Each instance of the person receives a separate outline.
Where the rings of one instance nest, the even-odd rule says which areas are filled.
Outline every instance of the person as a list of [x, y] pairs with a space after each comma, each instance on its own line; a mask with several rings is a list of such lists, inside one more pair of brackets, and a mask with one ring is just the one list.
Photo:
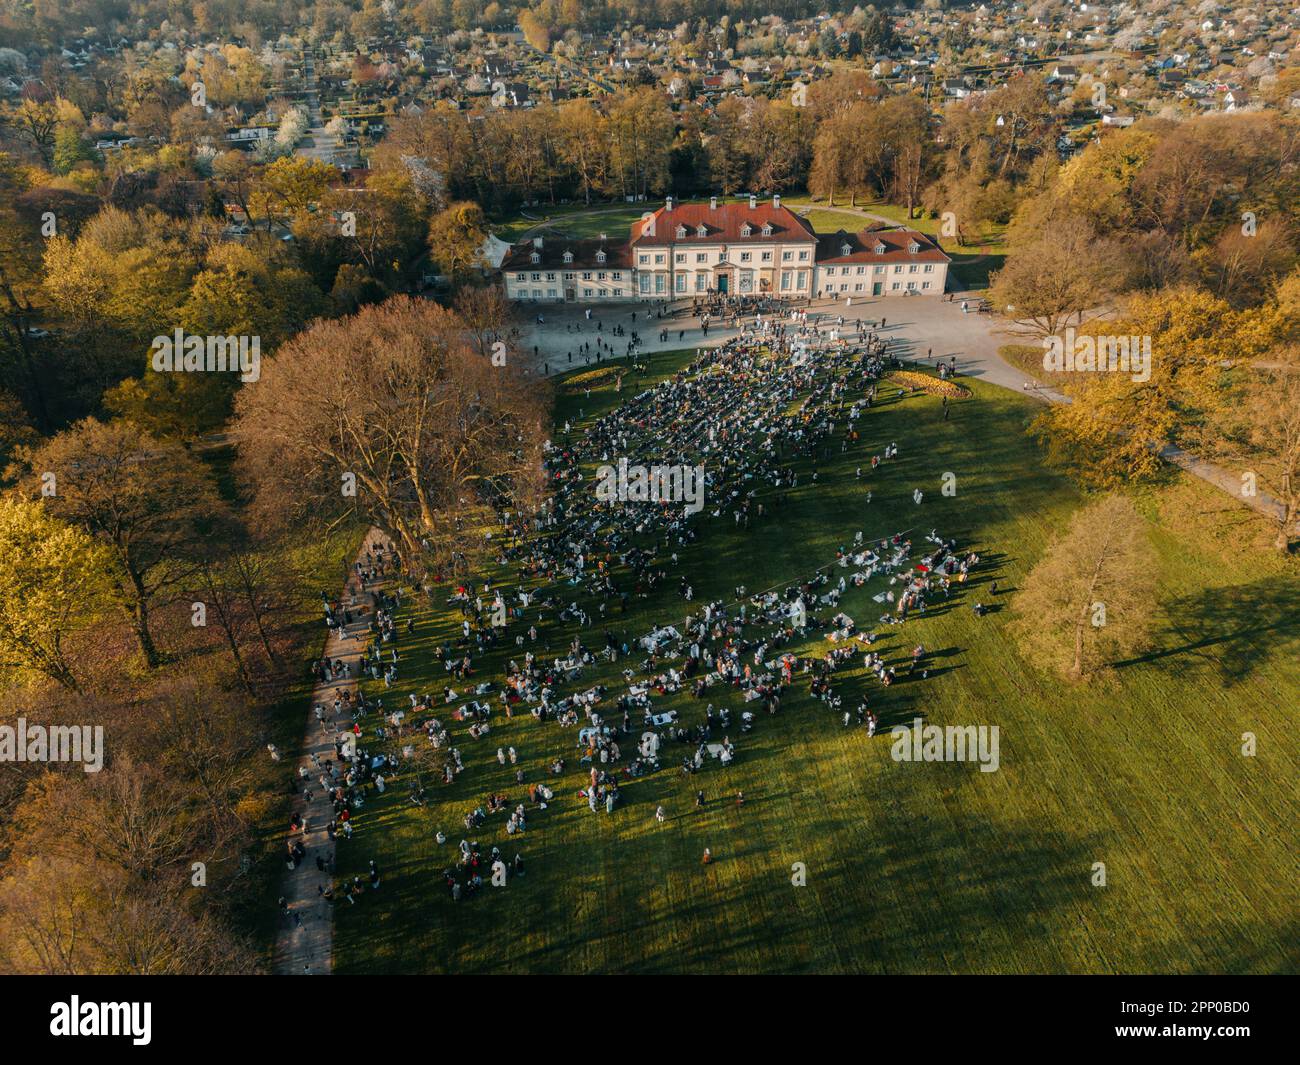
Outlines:
[[656, 809], [655, 814], [656, 821], [662, 825], [666, 820], [666, 814], [663, 806], [659, 805]]
[[712, 863], [712, 859], [711, 850], [707, 846], [704, 850], [702, 860], [702, 864], [707, 865]]

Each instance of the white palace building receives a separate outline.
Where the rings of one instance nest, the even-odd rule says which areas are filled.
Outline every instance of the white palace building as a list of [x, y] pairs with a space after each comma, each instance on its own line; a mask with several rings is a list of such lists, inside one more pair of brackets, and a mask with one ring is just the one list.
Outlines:
[[635, 223], [627, 241], [539, 236], [511, 247], [500, 265], [507, 296], [519, 301], [594, 303], [607, 301], [684, 299], [715, 293], [766, 295], [791, 299], [943, 293], [950, 259], [934, 239], [909, 228], [881, 223], [856, 232], [816, 233], [807, 221], [781, 205], [779, 195], [761, 203], [753, 195], [745, 202], [677, 204], [669, 197], [661, 207]]

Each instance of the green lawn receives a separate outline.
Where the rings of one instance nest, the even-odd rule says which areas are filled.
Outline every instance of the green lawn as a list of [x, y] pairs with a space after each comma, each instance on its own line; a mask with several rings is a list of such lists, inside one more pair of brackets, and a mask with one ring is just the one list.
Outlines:
[[[411, 806], [404, 780], [367, 802], [351, 842], [339, 842], [339, 873], [362, 874], [373, 857], [385, 872], [381, 890], [336, 908], [336, 972], [943, 972], [1296, 971], [1297, 749], [1293, 717], [1300, 688], [1300, 594], [1295, 563], [1260, 550], [1263, 528], [1208, 487], [1179, 478], [1139, 494], [1162, 565], [1154, 653], [1119, 668], [1112, 680], [1076, 690], [1025, 661], [1006, 630], [1015, 587], [1080, 502], [1070, 483], [1045, 470], [1024, 429], [1037, 407], [1019, 395], [976, 382], [945, 423], [937, 397], [888, 398], [863, 417], [859, 449], [822, 468], [816, 488], [803, 475], [790, 503], [738, 536], [730, 517], [703, 520], [701, 540], [679, 554], [698, 601], [787, 582], [826, 562], [861, 528], [869, 538], [931, 526], [975, 544], [989, 565], [962, 594], [877, 641], [894, 658], [921, 641], [938, 656], [931, 675], [883, 689], [858, 668], [834, 675], [849, 707], [864, 690], [883, 721], [880, 735], [841, 726], [801, 682], [738, 743], [736, 763], [685, 779], [675, 767], [689, 748], [668, 745], [660, 773], [629, 783], [614, 814], [593, 814], [576, 794], [587, 768], [577, 766], [576, 730], [494, 715], [491, 737], [472, 741], [461, 723], [451, 729], [467, 767], [450, 787], [426, 775], [430, 804]], [[525, 856], [526, 876], [454, 904], [438, 875], [452, 861], [465, 814], [493, 790], [521, 798], [511, 767], [496, 764], [496, 746], [514, 745], [532, 781], [557, 753], [570, 760], [549, 810], [531, 812], [527, 835], [507, 838], [501, 814], [476, 833], [480, 843]], [[997, 724], [1001, 731], [1001, 771], [984, 774], [971, 764], [893, 762], [888, 726], [920, 715], [941, 724]], [[459, 614], [420, 612], [417, 637], [402, 637], [403, 674], [384, 702], [404, 706], [408, 691], [441, 692], [447, 678], [430, 649], [459, 629]], [[669, 589], [612, 620], [633, 638], [686, 614], [673, 573]], [[560, 399], [556, 419], [597, 416], [623, 398], [609, 389]], [[840, 604], [866, 628], [881, 613], [867, 595], [886, 586], [878, 579]], [[992, 578], [1005, 590], [998, 611], [979, 621], [968, 607]], [[901, 457], [858, 483], [852, 471], [893, 440]], [[700, 722], [705, 707], [685, 694], [655, 702]], [[623, 660], [579, 680], [621, 691]], [[574, 634], [571, 626], [545, 628], [538, 645], [558, 651]], [[655, 357], [655, 377], [687, 361], [686, 354]], [[1257, 757], [1238, 753], [1244, 731], [1258, 737]], [[741, 708], [738, 695], [710, 690], [711, 702]], [[944, 472], [957, 474], [957, 495], [939, 494]], [[1108, 887], [1091, 886], [1095, 862], [1105, 862]], [[478, 675], [499, 679], [504, 649]], [[795, 862], [806, 864], [807, 886], [791, 884]], [[695, 788], [706, 790], [707, 808], [694, 810]], [[598, 647], [603, 629], [594, 623], [585, 639]], [[917, 485], [927, 493], [919, 509], [909, 496]], [[654, 823], [658, 803], [671, 819]]]
[[517, 242], [532, 234], [531, 229], [545, 222], [548, 231], [576, 238], [594, 238], [605, 232], [611, 241], [622, 241], [628, 237], [632, 224], [646, 212], [663, 205], [655, 201], [636, 205], [620, 204], [594, 204], [590, 207], [580, 205], [542, 206], [527, 209], [528, 217], [520, 215], [490, 223], [489, 229], [502, 240]]

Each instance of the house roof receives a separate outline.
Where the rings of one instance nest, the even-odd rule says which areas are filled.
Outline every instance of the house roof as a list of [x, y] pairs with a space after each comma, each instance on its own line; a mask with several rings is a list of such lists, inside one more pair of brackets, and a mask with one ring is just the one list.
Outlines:
[[[553, 269], [630, 269], [632, 264], [630, 247], [626, 242], [613, 243], [598, 238], [577, 239], [560, 236], [542, 235], [542, 246], [538, 248], [533, 240], [524, 241], [512, 246], [501, 262], [501, 270]], [[602, 263], [597, 261], [597, 252], [605, 250], [606, 260]], [[572, 253], [572, 261], [565, 263], [564, 256], [566, 252]], [[534, 263], [531, 256], [538, 253], [539, 261]]]
[[[840, 229], [837, 233], [818, 235], [817, 242], [816, 260], [819, 265], [832, 265], [858, 263], [928, 262], [945, 263], [952, 261], [934, 239], [918, 231], [905, 228], [890, 229], [865, 229], [853, 234]], [[909, 252], [909, 245], [914, 241], [919, 246], [916, 253]], [[877, 244], [883, 245], [884, 250], [880, 254], [875, 251]], [[846, 244], [849, 248], [848, 255], [843, 251]]]
[[[670, 211], [665, 205], [654, 212], [654, 236], [644, 232], [645, 222], [637, 221], [632, 226], [632, 245], [637, 246], [663, 246], [679, 243], [687, 244], [742, 243], [808, 243], [816, 237], [808, 222], [783, 206], [777, 207], [768, 201], [757, 203], [752, 209], [747, 202], [719, 204], [715, 207], [703, 203], [674, 205]], [[762, 230], [765, 224], [771, 224], [771, 234], [764, 237]], [[685, 226], [685, 236], [677, 237], [678, 226]], [[747, 223], [752, 229], [746, 237], [742, 229]], [[700, 225], [705, 227], [703, 236], [699, 235]]]

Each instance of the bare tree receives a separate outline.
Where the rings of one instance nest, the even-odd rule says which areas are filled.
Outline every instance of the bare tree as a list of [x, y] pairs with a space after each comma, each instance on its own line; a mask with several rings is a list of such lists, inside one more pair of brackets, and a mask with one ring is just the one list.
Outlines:
[[1143, 522], [1129, 498], [1113, 493], [1086, 506], [1076, 514], [1067, 533], [1049, 546], [1043, 558], [1030, 570], [1017, 597], [1014, 629], [1028, 656], [1076, 681], [1088, 678], [1119, 657], [1138, 649], [1145, 641], [1155, 593], [1157, 558], [1147, 539]]
[[344, 320], [319, 323], [289, 343], [264, 365], [260, 382], [240, 392], [233, 434], [262, 513], [273, 518], [341, 520], [350, 516], [377, 525], [394, 538], [407, 564], [416, 571], [446, 566], [484, 546], [483, 528], [495, 520], [496, 509], [526, 509], [535, 504], [543, 481], [540, 460], [546, 407], [537, 382], [525, 379], [513, 365], [500, 366], [479, 353], [463, 318], [427, 301], [398, 297]]

